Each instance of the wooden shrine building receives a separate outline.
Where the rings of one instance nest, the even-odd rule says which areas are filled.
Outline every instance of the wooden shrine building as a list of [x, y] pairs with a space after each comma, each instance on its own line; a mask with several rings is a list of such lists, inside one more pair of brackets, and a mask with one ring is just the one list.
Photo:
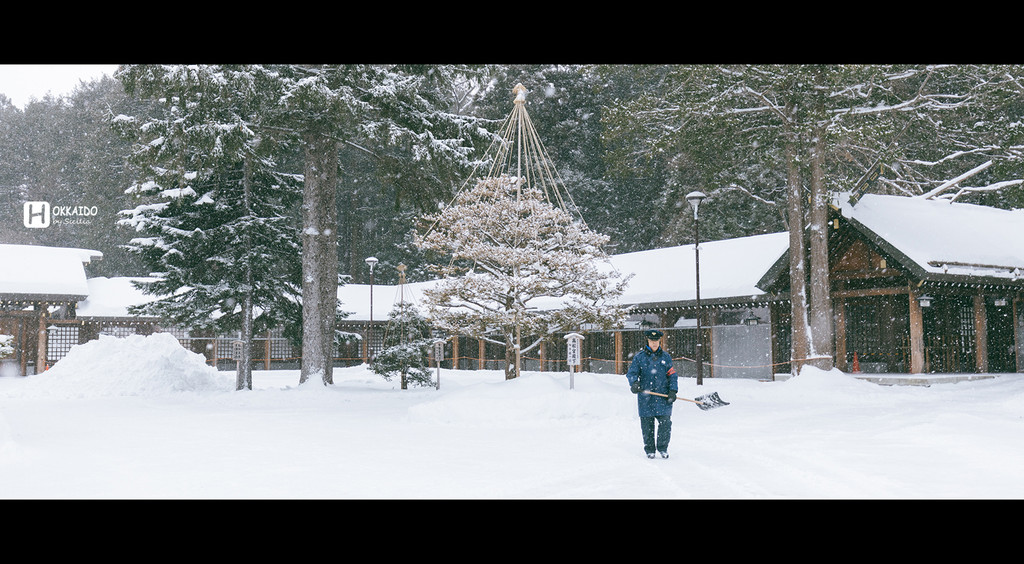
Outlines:
[[[828, 241], [831, 292], [835, 329], [835, 366], [841, 370], [871, 372], [916, 373], [991, 373], [1024, 372], [1024, 211], [1007, 211], [982, 206], [913, 197], [866, 195], [854, 204], [844, 198], [832, 208]], [[789, 289], [788, 251], [773, 265], [757, 285], [772, 295], [787, 296]], [[779, 334], [789, 334], [788, 305], [774, 310], [773, 322]], [[788, 350], [775, 350], [780, 356]]]
[[90, 262], [102, 259], [102, 253], [86, 249], [0, 244], [0, 335], [13, 336], [13, 354], [6, 358], [0, 358], [5, 370], [12, 366], [22, 375], [41, 372], [48, 367], [49, 327], [77, 324], [76, 311], [78, 303], [86, 298], [89, 293], [85, 268]]

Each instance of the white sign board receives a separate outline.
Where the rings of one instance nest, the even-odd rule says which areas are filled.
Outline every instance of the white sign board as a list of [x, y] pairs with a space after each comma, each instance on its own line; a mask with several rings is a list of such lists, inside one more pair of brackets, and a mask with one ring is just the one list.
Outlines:
[[567, 343], [567, 365], [572, 366], [581, 366], [581, 341], [584, 339], [582, 335], [575, 333], [570, 333], [565, 336]]

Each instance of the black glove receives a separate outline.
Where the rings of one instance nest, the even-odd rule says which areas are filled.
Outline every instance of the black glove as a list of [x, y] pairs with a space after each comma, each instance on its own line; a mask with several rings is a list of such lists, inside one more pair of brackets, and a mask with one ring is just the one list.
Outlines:
[[641, 391], [642, 387], [641, 383], [638, 379], [637, 381], [633, 382], [630, 387], [630, 391], [635, 394], [639, 394]]
[[669, 404], [672, 404], [676, 399], [676, 391], [670, 390], [669, 389], [667, 396], [667, 400]]

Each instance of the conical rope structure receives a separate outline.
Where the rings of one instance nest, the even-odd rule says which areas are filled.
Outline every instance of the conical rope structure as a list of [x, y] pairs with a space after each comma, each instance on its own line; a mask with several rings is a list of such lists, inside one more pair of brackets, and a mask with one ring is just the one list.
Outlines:
[[[494, 141], [484, 154], [483, 162], [490, 162], [490, 167], [485, 178], [497, 178], [503, 176], [521, 179], [517, 186], [535, 186], [542, 192], [548, 203], [561, 209], [585, 226], [586, 224], [575, 203], [566, 189], [553, 164], [526, 110], [526, 99], [527, 89], [520, 83], [513, 88], [514, 99], [512, 111], [501, 125], [499, 138]], [[476, 176], [476, 168], [461, 188], [460, 192]], [[458, 192], [449, 204], [450, 205], [459, 197]], [[426, 232], [433, 231], [433, 225]]]
[[[521, 84], [512, 89], [514, 96], [512, 112], [501, 126], [500, 133], [484, 153], [483, 162], [490, 166], [485, 177], [476, 178], [476, 168], [454, 197], [449, 209], [458, 201], [462, 205], [479, 203], [484, 198], [514, 198], [516, 205], [521, 204], [524, 198], [535, 199], [539, 193], [550, 207], [561, 212], [585, 231], [590, 231], [579, 209], [571, 199], [526, 111], [526, 88]], [[514, 334], [509, 344], [513, 349], [514, 373], [520, 375], [522, 368], [521, 326], [520, 317], [528, 309], [519, 293], [512, 296], [501, 296], [512, 300], [505, 303], [505, 308], [516, 306], [513, 315]], [[473, 180], [484, 183], [497, 180], [497, 190], [478, 189], [466, 190], [466, 185]], [[523, 260], [520, 252], [511, 265], [513, 271], [505, 277], [518, 280]], [[424, 241], [438, 224], [441, 213], [423, 235]], [[475, 230], [471, 219], [462, 218], [468, 229]], [[474, 263], [469, 272], [474, 271], [479, 263], [476, 258], [468, 259]], [[518, 233], [514, 236], [528, 237], [539, 233]], [[453, 253], [450, 259], [450, 268], [455, 262], [457, 256]]]
[[521, 84], [517, 84], [513, 89], [514, 98], [513, 109], [501, 128], [501, 142], [491, 147], [495, 151], [488, 177], [496, 177], [502, 174], [523, 179], [524, 184], [535, 186], [541, 190], [548, 202], [577, 217], [582, 222], [583, 220], [553, 165], [542, 142], [539, 137], [526, 109], [526, 88]]

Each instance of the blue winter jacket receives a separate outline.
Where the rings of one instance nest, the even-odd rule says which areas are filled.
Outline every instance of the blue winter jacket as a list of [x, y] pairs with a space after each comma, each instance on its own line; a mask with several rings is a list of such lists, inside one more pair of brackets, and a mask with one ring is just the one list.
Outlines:
[[[641, 384], [641, 389], [655, 392], [667, 395], [669, 390], [678, 391], [678, 380], [671, 357], [663, 348], [653, 351], [648, 345], [635, 355], [627, 372], [626, 376], [630, 385], [639, 380]], [[637, 396], [639, 417], [645, 417], [671, 415], [672, 405], [665, 397], [648, 394], [641, 392]]]

